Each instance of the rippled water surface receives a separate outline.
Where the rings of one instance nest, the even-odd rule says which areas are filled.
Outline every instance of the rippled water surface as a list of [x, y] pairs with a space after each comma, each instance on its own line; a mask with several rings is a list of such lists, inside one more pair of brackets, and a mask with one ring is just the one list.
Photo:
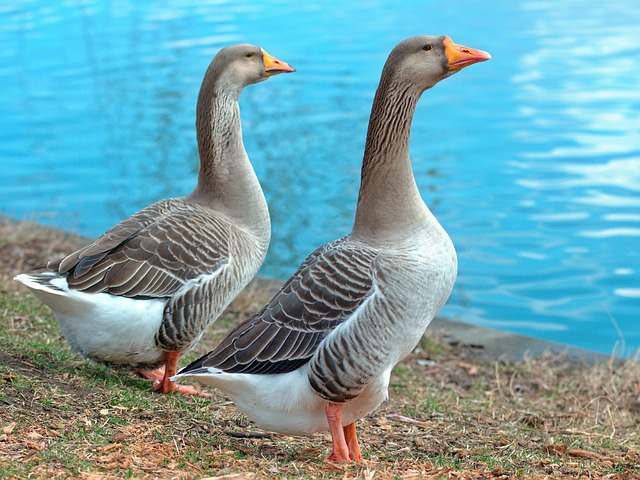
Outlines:
[[198, 162], [194, 130], [195, 102], [202, 74], [219, 48], [233, 42], [254, 42], [299, 70], [247, 89], [241, 99], [245, 145], [264, 187], [272, 215], [273, 241], [262, 274], [285, 279], [308, 253], [318, 245], [349, 232], [352, 223], [368, 114], [382, 65], [394, 44], [407, 37], [425, 33], [450, 35], [454, 41], [491, 52], [493, 60], [464, 70], [424, 95], [414, 119], [411, 148], [416, 177], [425, 199], [456, 243], [460, 264], [459, 281], [443, 314], [459, 320], [545, 338], [608, 353], [618, 344], [629, 354], [640, 348], [640, 131], [640, 3], [585, 1], [461, 2], [361, 0], [317, 2], [179, 1], [150, 2], [118, 1], [39, 1], [0, 3], [0, 213], [35, 220], [94, 237], [116, 222], [161, 197], [184, 195], [193, 189]]

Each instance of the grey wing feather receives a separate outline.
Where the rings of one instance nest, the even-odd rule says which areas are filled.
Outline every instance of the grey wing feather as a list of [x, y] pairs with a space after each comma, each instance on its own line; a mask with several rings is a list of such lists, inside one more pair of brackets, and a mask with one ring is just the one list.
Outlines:
[[293, 370], [309, 361], [321, 341], [337, 326], [348, 318], [372, 293], [372, 268], [378, 251], [351, 242], [347, 236], [318, 249], [311, 254], [264, 308], [239, 326], [227, 336], [216, 349], [185, 368], [182, 373], [200, 368], [214, 367], [232, 373], [281, 373]]
[[49, 262], [47, 268], [65, 275], [70, 288], [91, 293], [107, 292], [116, 295], [137, 298], [158, 298], [172, 296], [189, 281], [203, 274], [211, 274], [228, 262], [227, 239], [229, 235], [229, 224], [223, 219], [215, 217], [198, 204], [189, 203], [179, 198], [157, 202], [119, 223], [89, 245], [58, 261]]

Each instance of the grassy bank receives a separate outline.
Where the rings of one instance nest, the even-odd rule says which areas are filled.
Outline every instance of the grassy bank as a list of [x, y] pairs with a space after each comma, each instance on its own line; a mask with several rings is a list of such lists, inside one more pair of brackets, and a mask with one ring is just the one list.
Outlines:
[[[162, 396], [151, 392], [149, 383], [125, 371], [115, 371], [78, 358], [62, 338], [50, 311], [11, 279], [14, 274], [74, 248], [83, 240], [33, 225], [0, 222], [0, 478], [195, 478], [218, 477], [227, 479], [258, 478], [606, 478], [617, 479], [640, 478], [640, 367], [636, 361], [609, 361], [586, 365], [559, 355], [544, 355], [515, 362], [500, 361], [493, 352], [462, 344], [453, 345], [429, 333], [412, 356], [393, 370], [390, 398], [378, 411], [357, 423], [365, 461], [364, 465], [336, 465], [325, 461], [331, 444], [327, 433], [300, 438], [277, 435], [255, 428], [224, 396], [214, 391], [212, 400], [174, 395]], [[182, 364], [208, 351], [234, 325], [261, 306], [273, 290], [273, 283], [256, 281], [235, 302]]]

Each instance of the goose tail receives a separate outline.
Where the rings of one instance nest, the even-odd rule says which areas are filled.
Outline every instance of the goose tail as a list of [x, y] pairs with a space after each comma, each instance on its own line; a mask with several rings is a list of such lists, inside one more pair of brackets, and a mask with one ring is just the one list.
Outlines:
[[84, 299], [82, 294], [70, 290], [67, 285], [66, 278], [54, 272], [46, 272], [42, 273], [26, 273], [15, 276], [14, 280], [28, 287], [31, 291], [41, 302], [49, 307], [56, 313], [71, 313], [76, 312], [80, 305], [89, 303], [88, 299]]

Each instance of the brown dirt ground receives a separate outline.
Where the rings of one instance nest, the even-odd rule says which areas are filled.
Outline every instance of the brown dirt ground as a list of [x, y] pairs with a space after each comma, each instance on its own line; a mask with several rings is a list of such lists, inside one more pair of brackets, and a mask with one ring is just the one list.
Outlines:
[[[301, 438], [273, 434], [254, 427], [221, 393], [213, 392], [213, 399], [153, 394], [146, 381], [84, 361], [68, 349], [48, 309], [37, 306], [27, 311], [20, 310], [29, 295], [10, 279], [46, 259], [56, 258], [84, 243], [84, 239], [40, 226], [0, 219], [0, 294], [14, 300], [0, 314], [0, 478], [214, 478], [228, 480], [270, 478], [390, 478], [497, 479], [520, 478], [640, 478], [640, 368], [636, 360], [582, 364], [562, 355], [546, 354], [516, 362], [502, 362], [494, 352], [459, 343], [449, 344], [442, 335], [427, 334], [415, 352], [395, 369], [392, 376], [389, 400], [376, 412], [358, 422], [359, 437], [365, 459], [364, 465], [336, 465], [325, 460], [331, 443], [327, 433]], [[184, 362], [207, 352], [231, 327], [262, 306], [278, 284], [261, 279], [254, 281], [233, 304]]]

